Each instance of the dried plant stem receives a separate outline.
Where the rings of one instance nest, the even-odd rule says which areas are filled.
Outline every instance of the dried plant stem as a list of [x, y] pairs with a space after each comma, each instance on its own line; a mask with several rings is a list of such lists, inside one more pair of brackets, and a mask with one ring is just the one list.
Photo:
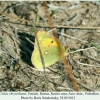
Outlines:
[[78, 62], [75, 63], [86, 66], [92, 67], [96, 66], [94, 67], [100, 67], [100, 65], [95, 65], [89, 64]]
[[[79, 27], [69, 26], [57, 25], [53, 25], [52, 29], [53, 28], [67, 28], [71, 29], [69, 28], [74, 29], [100, 29], [100, 27]], [[34, 24], [33, 23], [33, 22], [28, 20], [24, 19], [22, 19], [18, 17], [8, 14], [7, 14], [0, 12], [0, 14], [8, 18], [12, 18], [15, 19], [26, 22]], [[35, 23], [36, 23], [36, 27], [40, 26], [39, 27], [50, 27], [50, 28], [52, 27], [47, 25], [45, 26], [44, 25], [44, 23], [40, 22], [34, 22]]]
[[[0, 39], [2, 39], [2, 32], [0, 27]], [[0, 44], [0, 57], [1, 55], [1, 42]]]
[[71, 54], [82, 51], [86, 51], [87, 50], [97, 48], [95, 47], [88, 47], [90, 48], [83, 49], [79, 49], [75, 51], [69, 52], [69, 54]]
[[32, 23], [32, 21], [27, 20], [19, 18], [19, 17], [8, 14], [7, 14], [0, 12], [0, 14], [1, 14], [6, 17], [16, 19], [21, 21], [28, 22]]
[[65, 34], [61, 32], [61, 35], [65, 36], [69, 38], [71, 38], [75, 40], [77, 40], [81, 42], [87, 43], [87, 41], [84, 41], [78, 38], [70, 36], [70, 35]]
[[46, 92], [48, 90], [47, 81], [46, 73], [45, 68], [45, 64], [43, 56], [39, 42], [37, 35], [37, 33], [35, 36], [37, 44], [39, 51], [41, 60], [43, 67], [45, 76], [44, 80], [46, 85]]
[[79, 91], [79, 88], [77, 83], [75, 79], [71, 69], [68, 63], [68, 62], [65, 57], [64, 57], [63, 61], [65, 65], [70, 78], [74, 87], [76, 91]]
[[84, 84], [81, 83], [77, 81], [77, 83], [89, 90], [91, 91], [95, 91], [96, 90], [92, 89]]
[[61, 28], [66, 28], [77, 29], [75, 28], [80, 29], [100, 29], [100, 27], [80, 27], [68, 26], [56, 25], [54, 25], [54, 27]]
[[[65, 65], [70, 78], [74, 87], [76, 91], [79, 91], [79, 88], [73, 74], [69, 65], [68, 62], [64, 56], [61, 48], [60, 48], [59, 52], [60, 51], [62, 55], [63, 61]], [[54, 26], [52, 20], [49, 13], [46, 1], [43, 1], [44, 9], [45, 9], [45, 13], [48, 19], [48, 25], [49, 23], [51, 30]], [[57, 36], [53, 33], [55, 40], [59, 47], [59, 43], [55, 36]]]

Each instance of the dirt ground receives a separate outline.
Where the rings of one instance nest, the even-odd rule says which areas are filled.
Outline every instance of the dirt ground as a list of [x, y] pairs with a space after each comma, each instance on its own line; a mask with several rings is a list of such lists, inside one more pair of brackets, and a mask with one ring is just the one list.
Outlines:
[[[0, 91], [46, 91], [46, 87], [48, 87], [48, 91], [76, 91], [73, 87], [72, 83], [66, 70], [62, 61], [60, 61], [54, 64], [50, 67], [49, 68], [50, 70], [46, 72], [46, 83], [45, 80], [45, 76], [43, 71], [39, 71], [35, 68], [34, 67], [31, 62], [31, 55], [34, 48], [33, 44], [27, 40], [27, 38], [32, 41], [34, 42], [35, 36], [34, 38], [34, 34], [35, 30], [38, 30], [42, 28], [47, 31], [51, 30], [50, 29], [50, 28], [46, 26], [48, 25], [48, 21], [45, 14], [44, 8], [42, 4], [42, 1], [32, 1], [28, 2], [24, 1], [23, 2], [13, 1], [0, 1]], [[87, 2], [83, 1], [79, 2], [58, 1], [52, 2], [48, 1], [50, 2], [47, 2], [49, 11], [53, 21], [54, 25], [66, 26], [70, 26], [70, 28], [55, 27], [59, 36], [60, 41], [65, 45], [70, 47], [70, 50], [67, 52], [71, 52], [82, 49], [83, 50], [75, 53], [71, 53], [66, 57], [72, 70], [76, 80], [78, 83], [81, 92], [82, 91], [100, 91], [100, 28], [98, 28], [100, 25], [100, 3], [98, 2]], [[71, 28], [74, 27], [83, 27], [83, 29], [81, 28]], [[93, 29], [92, 27], [97, 27]], [[25, 20], [29, 20], [30, 21], [25, 21]], [[86, 28], [89, 27], [91, 28]]]

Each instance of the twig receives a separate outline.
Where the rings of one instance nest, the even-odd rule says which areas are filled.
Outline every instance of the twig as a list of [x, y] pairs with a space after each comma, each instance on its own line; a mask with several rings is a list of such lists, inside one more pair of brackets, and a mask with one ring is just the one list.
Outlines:
[[[36, 33], [35, 36], [38, 48], [40, 55], [41, 61], [43, 66], [45, 77], [44, 79], [47, 86], [47, 83], [46, 78], [47, 80], [45, 68], [45, 64], [43, 56], [39, 42], [37, 35]], [[48, 89], [48, 87], [46, 87], [46, 92]]]
[[89, 87], [77, 81], [77, 83], [81, 85], [87, 89], [91, 91], [95, 91], [96, 90], [92, 89]]
[[[57, 25], [53, 25], [52, 29], [53, 28], [63, 28], [76, 29], [100, 29], [100, 27], [79, 27], [69, 26]], [[0, 13], [0, 14], [6, 17], [20, 20], [26, 22], [32, 23], [32, 24], [34, 23], [31, 21], [27, 20], [19, 18], [20, 17], [16, 17], [9, 14], [5, 14], [1, 12]], [[48, 28], [52, 27], [47, 25], [45, 26], [44, 25], [44, 23], [39, 22], [34, 22], [35, 23], [36, 23], [36, 27], [46, 27], [50, 27]]]
[[[0, 29], [0, 39], [2, 39], [2, 35], [1, 28]], [[0, 44], [0, 57], [1, 55], [1, 42]]]
[[[15, 46], [15, 50], [18, 54], [19, 52], [18, 47], [14, 37], [11, 38], [13, 39]], [[17, 49], [17, 50], [16, 51], [16, 49]]]
[[100, 60], [98, 60], [92, 57], [90, 57], [85, 54], [82, 54], [88, 58], [97, 62], [100, 63]]
[[9, 14], [5, 14], [1, 12], [0, 13], [1, 14], [4, 16], [10, 18], [8, 17], [20, 20], [26, 22], [32, 23], [32, 21], [27, 20], [19, 18], [20, 17], [13, 16]]
[[61, 28], [65, 28], [78, 29], [100, 29], [100, 27], [80, 27], [68, 26], [56, 25], [54, 25], [54, 27]]
[[94, 65], [83, 63], [74, 61], [78, 64], [87, 66], [94, 67], [95, 66], [96, 67], [100, 67], [100, 65]]
[[59, 86], [59, 87], [56, 88], [59, 89], [61, 92], [61, 88], [63, 90], [71, 91], [75, 91], [74, 90], [70, 88], [64, 87]]
[[[20, 43], [20, 39], [17, 37], [15, 36], [17, 35], [12, 34], [7, 31], [5, 31], [7, 30], [1, 27], [5, 33], [7, 33], [11, 38], [15, 38], [15, 39], [20, 46], [22, 46]], [[31, 54], [31, 51], [24, 45], [23, 45], [24, 50], [26, 50], [24, 53], [25, 53], [28, 59], [28, 61], [30, 61], [30, 60], [26, 52], [27, 50], [29, 54]], [[25, 42], [21, 41], [21, 42], [25, 44]], [[31, 62], [28, 63], [32, 64], [31, 63]], [[19, 41], [18, 42], [18, 40], [19, 40]], [[22, 51], [21, 50], [21, 52], [22, 52]], [[11, 54], [11, 56], [12, 56], [12, 55]], [[13, 58], [14, 58], [14, 57], [13, 56]]]
[[[81, 42], [87, 43], [87, 41], [84, 41], [79, 39], [75, 37], [70, 36], [61, 32], [61, 35], [65, 36], [69, 38], [71, 38], [77, 40]], [[60, 33], [59, 32], [59, 34], [60, 34]]]
[[12, 57], [12, 58], [16, 59], [18, 59], [14, 57], [8, 49], [6, 51], [6, 49], [2, 47], [2, 50]]
[[35, 45], [33, 42], [26, 37], [27, 40], [34, 45]]
[[[56, 42], [59, 48], [59, 50], [62, 55], [63, 61], [64, 63], [70, 78], [74, 87], [76, 91], [79, 91], [79, 88], [73, 74], [67, 60], [66, 59], [62, 51], [62, 49], [59, 45], [59, 41], [58, 40], [55, 36], [57, 35], [55, 34], [54, 33], [56, 32], [53, 32], [53, 35]], [[45, 13], [48, 19], [48, 25], [49, 23], [51, 30], [54, 26], [52, 20], [49, 13], [46, 1], [43, 1], [44, 9], [45, 9]]]
[[[38, 71], [42, 71], [43, 73], [44, 70], [42, 69], [38, 69], [30, 67], [32, 69]], [[45, 68], [45, 73], [46, 72], [50, 72], [50, 70], [46, 69]]]
[[70, 52], [66, 55], [71, 54], [78, 52], [87, 50], [97, 48], [95, 47], [92, 47], [84, 49], [79, 49], [75, 51]]
[[59, 87], [64, 87], [64, 89], [68, 89], [70, 91], [75, 91], [73, 89], [66, 87], [61, 84], [57, 83], [55, 83], [49, 80], [49, 82], [53, 83], [54, 84], [61, 86]]

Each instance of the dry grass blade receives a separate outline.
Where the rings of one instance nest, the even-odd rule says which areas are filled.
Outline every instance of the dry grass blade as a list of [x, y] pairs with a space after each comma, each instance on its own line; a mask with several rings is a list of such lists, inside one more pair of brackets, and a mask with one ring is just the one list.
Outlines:
[[40, 46], [39, 41], [36, 33], [35, 36], [37, 44], [39, 50], [41, 61], [43, 66], [45, 77], [44, 79], [46, 84], [46, 92], [48, 90], [47, 81], [46, 73], [45, 68], [45, 64], [42, 52]]
[[79, 88], [77, 83], [72, 72], [67, 60], [66, 60], [65, 56], [63, 60], [65, 65], [70, 78], [76, 91], [79, 91]]
[[[100, 29], [100, 27], [79, 27], [69, 26], [57, 25], [50, 23], [52, 25], [52, 28], [61, 28], [74, 29]], [[32, 23], [33, 25], [33, 21], [28, 20], [17, 17], [13, 16], [14, 15], [7, 14], [0, 12], [1, 15], [7, 17], [7, 18], [11, 18], [19, 20], [25, 22]], [[34, 22], [35, 25], [36, 23], [36, 27], [49, 27], [51, 28], [51, 26], [45, 25], [47, 26], [44, 26], [44, 24], [40, 22]], [[47, 8], [47, 7], [46, 6], [46, 8]], [[51, 18], [50, 17], [50, 19], [51, 19]]]
[[[67, 60], [66, 59], [64, 56], [62, 52], [62, 50], [60, 50], [62, 54], [63, 61], [65, 65], [70, 78], [71, 78], [72, 83], [76, 91], [79, 91], [79, 88], [77, 83], [72, 72]], [[51, 30], [54, 26], [53, 23], [48, 10], [47, 3], [44, 1], [43, 3], [45, 11], [45, 13], [48, 19], [48, 25], [49, 23]], [[59, 44], [56, 38], [55, 39], [55, 40], [57, 43], [59, 47]], [[53, 34], [55, 38], [55, 34], [53, 32]], [[60, 49], [61, 49], [61, 48], [60, 47]]]
[[[1, 32], [1, 28], [0, 28], [0, 39], [2, 39], [2, 32]], [[0, 56], [1, 56], [1, 43], [0, 43]], [[2, 41], [0, 40], [0, 41]]]

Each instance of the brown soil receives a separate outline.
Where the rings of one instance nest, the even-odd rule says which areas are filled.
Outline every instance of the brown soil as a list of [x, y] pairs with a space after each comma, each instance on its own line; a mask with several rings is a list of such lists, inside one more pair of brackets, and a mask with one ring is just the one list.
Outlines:
[[[30, 43], [26, 38], [34, 42], [35, 37], [34, 36], [34, 31], [38, 30], [42, 28], [47, 31], [51, 30], [49, 29], [51, 28], [46, 27], [47, 23], [47, 17], [46, 19], [44, 8], [42, 4], [42, 1], [32, 2], [34, 1], [29, 2], [23, 1], [25, 2], [11, 1], [0, 1], [0, 91], [46, 91], [46, 88], [48, 88], [47, 92], [48, 91], [74, 91], [74, 89], [71, 81], [67, 73], [63, 63], [60, 61], [50, 67], [50, 69], [46, 74], [46, 83], [45, 80], [45, 76], [43, 71], [39, 71], [35, 69], [31, 62], [31, 55], [34, 48], [33, 44]], [[63, 45], [68, 45], [70, 48], [69, 52], [71, 52], [77, 50], [89, 48], [94, 46], [96, 48], [93, 48], [68, 55], [67, 58], [71, 67], [76, 80], [78, 83], [81, 92], [82, 91], [94, 91], [92, 90], [99, 91], [100, 89], [100, 35], [100, 29], [91, 29], [93, 28], [88, 29], [84, 28], [85, 29], [74, 28], [76, 29], [70, 28], [58, 28], [56, 27], [58, 33], [64, 33], [63, 37], [62, 39], [60, 34], [59, 39], [65, 44]], [[53, 21], [54, 25], [70, 26], [75, 27], [99, 27], [100, 23], [100, 7], [99, 2], [64, 2], [60, 1], [50, 2], [50, 1], [46, 3], [48, 3], [49, 11]], [[28, 20], [33, 21], [33, 23], [27, 22], [26, 23], [25, 19]], [[71, 36], [71, 39], [70, 37], [67, 36]]]

